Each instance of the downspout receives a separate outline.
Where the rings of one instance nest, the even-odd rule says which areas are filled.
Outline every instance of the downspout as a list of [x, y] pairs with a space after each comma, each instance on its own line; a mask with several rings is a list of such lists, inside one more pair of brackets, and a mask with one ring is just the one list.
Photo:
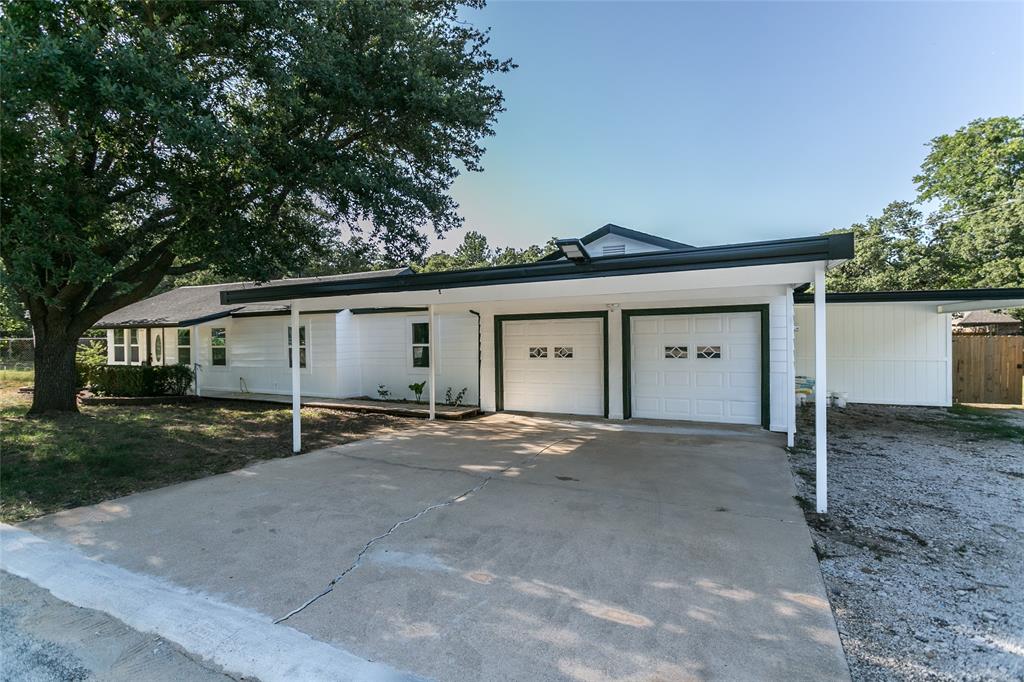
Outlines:
[[477, 399], [478, 407], [482, 403], [481, 392], [482, 353], [482, 334], [481, 329], [482, 321], [481, 314], [478, 312], [470, 309], [469, 312], [477, 317], [478, 323], [478, 360], [477, 385], [478, 383]]

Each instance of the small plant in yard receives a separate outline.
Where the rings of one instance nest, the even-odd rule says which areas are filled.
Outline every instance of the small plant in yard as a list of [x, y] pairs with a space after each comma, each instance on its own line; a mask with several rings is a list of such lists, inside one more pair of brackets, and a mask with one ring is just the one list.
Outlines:
[[446, 389], [445, 400], [445, 405], [457, 407], [462, 405], [465, 395], [469, 387], [463, 387], [458, 393], [453, 395], [453, 390], [451, 386]]
[[417, 383], [413, 383], [409, 385], [409, 389], [414, 393], [416, 402], [421, 402], [422, 395], [428, 382], [424, 381]]
[[80, 386], [92, 386], [95, 374], [98, 370], [106, 365], [107, 359], [107, 352], [105, 346], [97, 341], [94, 341], [79, 348], [76, 354], [76, 365]]
[[378, 395], [381, 400], [388, 400], [391, 395], [390, 389], [389, 391], [384, 384], [379, 384], [377, 390]]

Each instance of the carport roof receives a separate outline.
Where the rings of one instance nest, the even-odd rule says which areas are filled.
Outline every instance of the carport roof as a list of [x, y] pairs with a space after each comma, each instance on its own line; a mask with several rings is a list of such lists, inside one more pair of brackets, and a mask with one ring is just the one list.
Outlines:
[[434, 273], [402, 274], [386, 277], [365, 277], [355, 281], [333, 281], [298, 283], [221, 291], [221, 302], [225, 304], [241, 304], [307, 298], [415, 291], [422, 291], [645, 274], [823, 261], [838, 261], [853, 258], [853, 233], [844, 233], [811, 237], [706, 247], [688, 247], [645, 253], [595, 257], [585, 264], [568, 261], [540, 261], [530, 264]]
[[[912, 302], [935, 303], [939, 313], [960, 312], [1005, 307], [1014, 307], [1024, 305], [1024, 288], [979, 288], [972, 289], [846, 292], [826, 293], [826, 302], [831, 304], [844, 303], [889, 303]], [[802, 292], [794, 293], [794, 303], [813, 303], [813, 294]]]

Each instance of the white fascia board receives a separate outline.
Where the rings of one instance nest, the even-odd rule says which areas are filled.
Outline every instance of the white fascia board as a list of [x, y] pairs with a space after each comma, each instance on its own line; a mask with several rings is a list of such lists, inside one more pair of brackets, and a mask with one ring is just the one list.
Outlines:
[[936, 309], [937, 313], [941, 314], [957, 312], [964, 312], [995, 309], [1002, 309], [1020, 307], [1024, 307], [1024, 299], [1003, 299], [1001, 300], [986, 300], [964, 301], [957, 301], [939, 304]]
[[297, 299], [300, 310], [313, 310], [326, 308], [399, 307], [437, 305], [460, 305], [469, 307], [473, 304], [540, 300], [590, 296], [616, 300], [636, 294], [647, 296], [706, 290], [777, 286], [796, 286], [812, 279], [816, 262], [797, 263], [598, 277], [565, 280], [466, 287], [438, 290], [393, 292]]

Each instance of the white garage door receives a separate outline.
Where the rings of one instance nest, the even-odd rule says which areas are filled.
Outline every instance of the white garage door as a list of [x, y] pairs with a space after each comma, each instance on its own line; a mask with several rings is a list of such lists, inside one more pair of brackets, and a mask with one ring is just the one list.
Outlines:
[[639, 316], [631, 318], [631, 408], [633, 417], [692, 420], [748, 424], [761, 424], [760, 343], [760, 313], [755, 312], [689, 315]]
[[503, 322], [503, 407], [507, 410], [591, 415], [604, 414], [603, 381], [603, 320], [599, 318], [576, 319], [520, 320]]

